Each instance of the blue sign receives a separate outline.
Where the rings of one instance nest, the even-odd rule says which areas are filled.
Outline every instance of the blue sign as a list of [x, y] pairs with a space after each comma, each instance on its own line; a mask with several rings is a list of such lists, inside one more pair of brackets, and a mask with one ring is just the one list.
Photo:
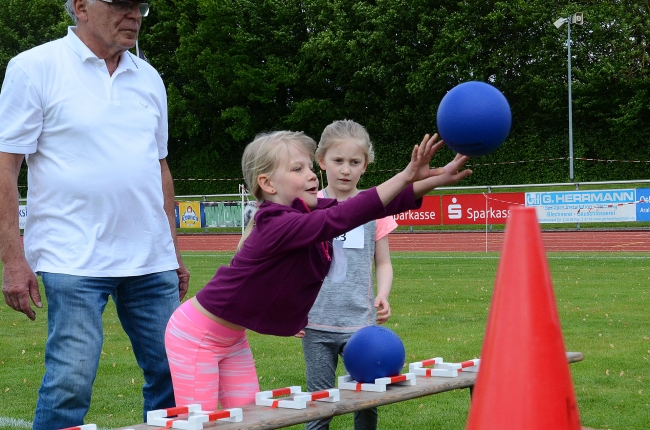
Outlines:
[[637, 221], [650, 221], [650, 188], [642, 188], [636, 190], [637, 199], [636, 210], [636, 215]]

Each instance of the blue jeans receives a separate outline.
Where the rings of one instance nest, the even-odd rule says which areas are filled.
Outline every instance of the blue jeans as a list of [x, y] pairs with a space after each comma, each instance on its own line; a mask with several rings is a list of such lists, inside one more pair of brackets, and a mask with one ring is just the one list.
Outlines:
[[175, 270], [159, 273], [130, 277], [88, 277], [51, 273], [41, 274], [48, 305], [48, 337], [45, 349], [45, 373], [39, 393], [33, 426], [34, 430], [57, 429], [81, 425], [90, 406], [92, 385], [96, 377], [103, 341], [102, 315], [109, 297], [113, 298], [122, 327], [130, 339], [136, 359], [144, 374], [144, 421], [149, 410], [171, 407], [175, 405], [172, 383], [164, 345], [164, 336], [167, 323], [173, 312], [179, 305], [178, 277]]

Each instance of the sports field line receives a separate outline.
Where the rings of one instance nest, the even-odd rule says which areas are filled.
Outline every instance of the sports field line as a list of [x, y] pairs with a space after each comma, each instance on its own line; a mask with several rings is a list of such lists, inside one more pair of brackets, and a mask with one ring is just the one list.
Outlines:
[[[437, 256], [433, 255], [429, 256], [415, 256], [401, 255], [396, 252], [401, 252], [403, 251], [399, 251], [391, 253], [391, 259], [447, 259], [451, 260], [468, 259], [485, 259], [483, 260], [499, 259], [500, 255], [474, 256], [467, 256], [463, 255], [455, 256]], [[558, 256], [552, 255], [547, 257], [547, 259], [563, 260], [574, 259], [601, 260], [618, 260], [622, 259], [631, 260], [646, 260], [650, 259], [650, 255], [642, 256], [618, 256], [614, 255], [606, 256]], [[233, 253], [214, 252], [216, 253], [210, 254], [180, 253], [183, 257], [196, 257], [219, 258], [232, 256]]]
[[[547, 259], [565, 260], [570, 259], [597, 260], [618, 260], [622, 259], [626, 260], [633, 259], [646, 260], [650, 259], [650, 255], [646, 256], [614, 256], [616, 255], [608, 256], [555, 256], [547, 256]], [[394, 259], [452, 259], [450, 260], [459, 259], [500, 259], [499, 255], [489, 256], [414, 256], [396, 255], [391, 252], [391, 260]]]
[[[0, 416], [0, 427], [21, 428], [32, 428], [32, 423], [21, 419], [17, 419], [6, 417]], [[110, 429], [100, 428], [98, 427], [99, 430], [108, 430]]]
[[0, 415], [0, 427], [24, 428], [30, 428], [32, 427], [32, 423], [21, 419], [17, 419], [6, 417], [1, 417]]

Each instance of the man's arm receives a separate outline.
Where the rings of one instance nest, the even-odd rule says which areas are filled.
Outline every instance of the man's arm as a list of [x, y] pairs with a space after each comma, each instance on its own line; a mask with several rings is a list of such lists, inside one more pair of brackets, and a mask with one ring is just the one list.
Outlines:
[[164, 200], [164, 209], [168, 219], [179, 266], [177, 272], [179, 279], [179, 290], [180, 298], [182, 301], [188, 290], [190, 274], [183, 261], [179, 250], [176, 231], [175, 208], [175, 199], [173, 181], [166, 159], [160, 159], [163, 192]]
[[40, 294], [36, 277], [26, 261], [20, 235], [18, 216], [19, 197], [17, 185], [18, 177], [24, 156], [23, 154], [13, 154], [0, 152], [0, 260], [3, 266], [2, 277], [2, 290], [6, 303], [15, 310], [24, 313], [30, 320], [35, 320], [35, 313], [30, 304], [30, 298], [38, 309], [42, 307]]

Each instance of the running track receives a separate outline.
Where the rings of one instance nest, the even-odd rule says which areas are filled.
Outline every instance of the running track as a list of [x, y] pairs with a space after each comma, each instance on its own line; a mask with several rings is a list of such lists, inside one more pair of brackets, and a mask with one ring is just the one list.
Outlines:
[[[650, 230], [636, 231], [632, 230], [606, 231], [586, 231], [554, 231], [542, 232], [542, 239], [546, 252], [577, 252], [590, 251], [613, 252], [650, 252]], [[485, 252], [487, 239], [487, 250], [492, 253], [501, 251], [504, 236], [503, 232], [435, 232], [426, 233], [391, 233], [389, 237], [390, 251], [409, 251], [468, 252], [472, 251]], [[180, 251], [234, 251], [240, 238], [238, 234], [190, 234], [178, 236]]]

